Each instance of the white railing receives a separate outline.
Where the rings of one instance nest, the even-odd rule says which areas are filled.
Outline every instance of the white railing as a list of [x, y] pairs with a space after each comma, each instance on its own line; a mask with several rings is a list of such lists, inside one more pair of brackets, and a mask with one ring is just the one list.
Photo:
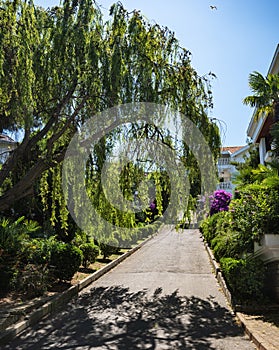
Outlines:
[[225, 165], [229, 165], [230, 163], [230, 158], [219, 158], [218, 161], [218, 165], [220, 166]]
[[218, 182], [217, 189], [220, 190], [232, 190], [233, 188], [233, 186], [231, 182], [220, 182], [219, 184]]

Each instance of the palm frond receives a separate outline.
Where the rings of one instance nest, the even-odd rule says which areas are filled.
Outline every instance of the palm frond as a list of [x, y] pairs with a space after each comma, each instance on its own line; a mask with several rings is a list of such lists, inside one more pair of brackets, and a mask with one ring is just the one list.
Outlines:
[[262, 164], [259, 164], [257, 169], [254, 169], [251, 171], [252, 173], [253, 182], [261, 183], [262, 181], [268, 177], [279, 175], [277, 174], [277, 170], [273, 168], [270, 168]]
[[243, 99], [243, 103], [253, 108], [256, 108], [255, 113], [255, 119], [257, 119], [266, 115], [272, 114], [273, 112], [273, 107], [271, 103], [267, 103], [270, 102], [266, 100], [266, 98], [255, 96], [248, 96]]
[[267, 90], [269, 90], [269, 85], [267, 81], [264, 76], [260, 73], [256, 71], [255, 71], [249, 75], [248, 83], [252, 92], [257, 94], [258, 95], [262, 95], [266, 94]]
[[270, 87], [271, 97], [274, 103], [279, 102], [279, 75], [277, 74], [269, 74], [267, 77], [267, 81]]
[[258, 119], [262, 114], [266, 115], [270, 115], [274, 116], [275, 112], [274, 106], [279, 100], [279, 75], [269, 74], [266, 78], [258, 72], [255, 71], [249, 75], [249, 85], [253, 93], [253, 95], [245, 97], [243, 100], [244, 104], [256, 109], [255, 112], [255, 118]]
[[246, 105], [249, 105], [251, 107], [259, 107], [266, 104], [266, 98], [265, 98], [261, 96], [249, 95], [251, 96], [248, 96], [243, 99], [243, 103]]

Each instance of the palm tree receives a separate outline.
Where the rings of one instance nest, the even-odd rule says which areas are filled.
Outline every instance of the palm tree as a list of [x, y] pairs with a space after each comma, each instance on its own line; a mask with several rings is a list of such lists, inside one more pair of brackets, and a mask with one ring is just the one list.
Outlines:
[[274, 122], [277, 122], [279, 119], [279, 74], [269, 74], [266, 78], [258, 72], [255, 71], [249, 75], [249, 85], [253, 93], [253, 95], [244, 98], [243, 103], [252, 107], [256, 107], [255, 117], [257, 118], [261, 116], [262, 113], [273, 116]]
[[253, 93], [253, 95], [245, 97], [243, 101], [244, 104], [256, 108], [255, 113], [255, 118], [259, 118], [260, 116], [264, 115], [272, 117], [272, 124], [270, 132], [273, 149], [273, 154], [277, 159], [279, 155], [279, 74], [268, 74], [266, 78], [258, 72], [255, 71], [249, 75], [249, 86]]

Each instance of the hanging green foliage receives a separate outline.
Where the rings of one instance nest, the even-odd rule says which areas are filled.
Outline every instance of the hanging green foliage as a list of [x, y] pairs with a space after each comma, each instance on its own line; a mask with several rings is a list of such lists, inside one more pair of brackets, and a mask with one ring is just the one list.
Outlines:
[[[21, 136], [21, 141], [0, 170], [0, 186], [2, 190], [0, 200], [0, 211], [7, 213], [20, 200], [33, 195], [40, 203], [45, 220], [65, 231], [69, 231], [69, 215], [61, 189], [61, 163], [68, 145], [75, 132], [90, 118], [97, 113], [115, 105], [138, 101], [153, 102], [168, 106], [186, 115], [201, 131], [215, 158], [219, 153], [220, 141], [218, 128], [207, 118], [206, 111], [212, 107], [212, 93], [210, 89], [211, 75], [200, 77], [191, 65], [190, 52], [180, 46], [172, 31], [165, 27], [149, 23], [138, 10], [130, 13], [119, 3], [112, 5], [110, 12], [111, 20], [104, 22], [100, 10], [93, 0], [65, 0], [60, 6], [44, 9], [35, 5], [32, 0], [27, 2], [22, 0], [12, 1], [0, 0], [0, 132], [13, 131]], [[100, 179], [102, 166], [115, 145], [120, 142], [123, 132], [134, 132], [135, 137], [158, 138], [171, 148], [173, 141], [167, 130], [159, 130], [150, 125], [129, 125], [115, 130], [101, 140], [92, 152], [86, 168], [86, 185], [89, 196], [103, 217], [119, 226], [134, 227], [137, 221], [136, 214], [122, 212], [109, 204], [102, 190]], [[124, 170], [120, 180], [125, 198], [129, 201], [145, 171], [145, 165], [135, 164]], [[168, 181], [156, 171], [151, 172], [157, 188], [156, 195], [158, 215], [162, 214], [166, 204]], [[200, 183], [192, 153], [188, 150], [181, 154], [192, 177], [192, 191], [195, 196]], [[9, 186], [4, 186], [9, 178]]]

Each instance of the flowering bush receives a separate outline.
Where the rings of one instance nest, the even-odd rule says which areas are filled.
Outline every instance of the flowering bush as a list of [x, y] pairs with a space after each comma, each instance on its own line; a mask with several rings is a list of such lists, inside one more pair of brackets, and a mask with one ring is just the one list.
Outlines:
[[215, 191], [213, 196], [210, 197], [211, 201], [210, 202], [210, 216], [217, 213], [221, 211], [228, 211], [230, 202], [232, 197], [232, 194], [223, 190], [219, 190]]

